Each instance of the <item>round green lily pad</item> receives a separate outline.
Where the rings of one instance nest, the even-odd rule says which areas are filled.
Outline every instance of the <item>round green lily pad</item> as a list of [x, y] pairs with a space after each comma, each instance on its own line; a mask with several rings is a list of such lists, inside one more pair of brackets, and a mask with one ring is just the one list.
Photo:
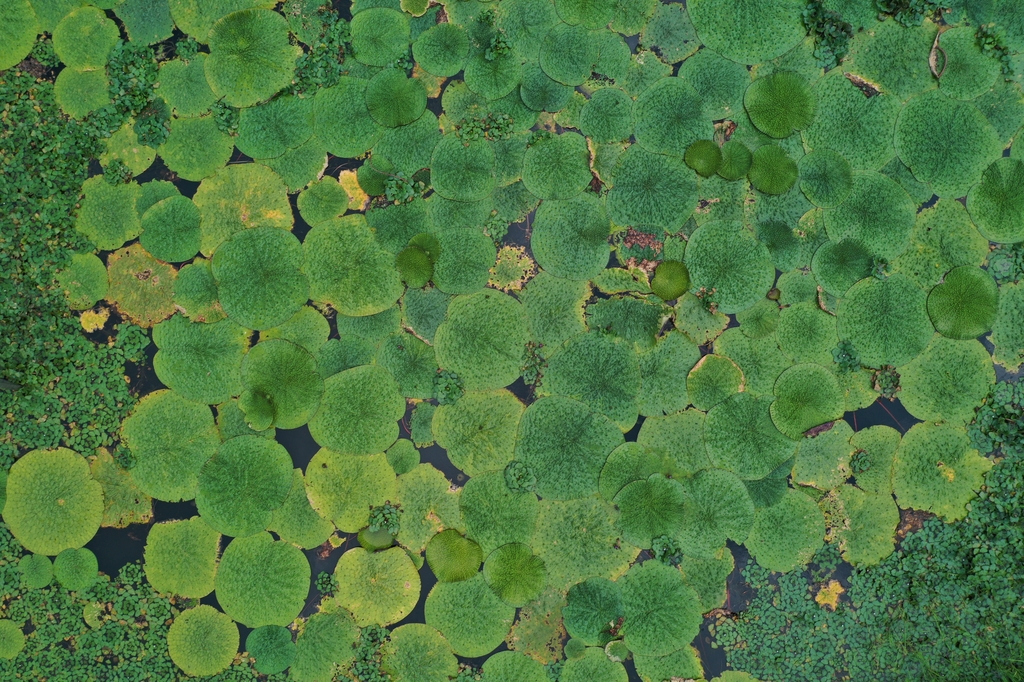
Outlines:
[[620, 156], [614, 169], [614, 184], [607, 197], [608, 212], [616, 224], [659, 229], [674, 233], [679, 230], [697, 205], [698, 197], [696, 178], [683, 161], [672, 156], [650, 152], [638, 145], [632, 145]]
[[740, 222], [723, 220], [706, 223], [696, 230], [687, 243], [685, 258], [691, 281], [691, 290], [703, 288], [709, 293], [721, 312], [728, 314], [737, 312], [749, 307], [765, 295], [775, 280], [775, 269], [767, 248], [752, 235]]
[[817, 106], [816, 99], [810, 85], [804, 77], [793, 71], [781, 70], [755, 80], [747, 89], [744, 96], [744, 105], [752, 123], [759, 130], [771, 137], [779, 139], [789, 137], [794, 131], [803, 130], [809, 127], [815, 118]]
[[292, 461], [286, 449], [275, 441], [255, 435], [245, 435], [233, 438], [222, 444], [213, 458], [206, 462], [200, 472], [196, 502], [199, 513], [212, 528], [226, 535], [237, 537], [253, 535], [267, 528], [271, 521], [271, 512], [281, 506], [291, 487], [292, 481]]
[[529, 603], [539, 596], [546, 584], [546, 572], [543, 561], [534, 554], [528, 545], [520, 543], [510, 543], [497, 548], [489, 554], [484, 564], [483, 573], [486, 583], [502, 601], [511, 606], [522, 607]]
[[778, 57], [797, 45], [806, 36], [801, 12], [805, 7], [797, 0], [695, 0], [686, 6], [700, 40], [715, 52], [731, 60], [744, 64], [755, 64]]
[[234, 139], [219, 129], [215, 119], [212, 115], [190, 118], [176, 118], [171, 121], [170, 132], [162, 145], [158, 148], [158, 152], [168, 168], [184, 180], [199, 181], [214, 174], [228, 162], [234, 150]]
[[238, 134], [234, 142], [241, 152], [253, 158], [265, 159], [279, 157], [290, 149], [298, 147], [308, 140], [313, 133], [314, 111], [314, 98], [300, 98], [293, 95], [282, 95], [262, 104], [242, 109], [239, 117]]
[[892, 142], [895, 123], [901, 109], [901, 102], [897, 96], [883, 92], [868, 98], [850, 79], [845, 77], [841, 69], [835, 69], [815, 83], [814, 90], [818, 103], [818, 112], [813, 123], [803, 133], [804, 140], [813, 150], [828, 148], [846, 158], [855, 170], [878, 170], [890, 160], [895, 153]]
[[516, 434], [524, 407], [516, 397], [506, 390], [483, 392], [468, 392], [453, 404], [439, 406], [433, 420], [433, 431], [439, 445], [446, 449], [450, 460], [461, 470], [471, 476], [488, 471], [503, 469], [507, 463], [513, 459]]
[[17, 569], [20, 574], [22, 586], [33, 590], [41, 589], [49, 586], [53, 580], [53, 566], [49, 557], [41, 554], [26, 554], [17, 561]]
[[533, 492], [514, 492], [508, 488], [503, 471], [493, 471], [473, 476], [463, 488], [459, 502], [467, 536], [477, 542], [486, 554], [505, 544], [512, 543], [529, 543], [532, 538], [538, 512], [538, 500]]
[[570, 636], [589, 646], [603, 646], [612, 639], [611, 628], [623, 615], [621, 584], [604, 578], [590, 578], [571, 587], [566, 596], [567, 602], [562, 611], [565, 627]]
[[924, 422], [915, 425], [905, 434], [896, 453], [893, 469], [893, 491], [900, 507], [931, 511], [949, 523], [967, 516], [966, 505], [983, 485], [985, 473], [994, 465], [974, 449], [964, 428], [953, 424], [939, 424]]
[[850, 462], [857, 448], [849, 442], [853, 434], [852, 428], [844, 421], [840, 420], [835, 422], [823, 432], [801, 439], [792, 471], [793, 482], [827, 491], [837, 489], [851, 474]]
[[936, 335], [923, 353], [909, 364], [900, 368], [900, 401], [911, 415], [924, 421], [946, 421], [952, 424], [968, 424], [974, 419], [976, 408], [981, 405], [995, 380], [996, 375], [988, 351], [976, 340], [955, 340]]
[[394, 9], [383, 7], [372, 7], [354, 14], [350, 26], [353, 55], [358, 61], [371, 66], [385, 66], [405, 56], [410, 42], [410, 21], [408, 15]]
[[944, 336], [954, 339], [975, 339], [991, 329], [997, 314], [999, 292], [995, 282], [987, 271], [971, 265], [965, 265], [953, 269], [946, 274], [943, 282], [939, 284], [927, 295], [927, 311], [936, 330]]
[[696, 140], [687, 149], [684, 158], [687, 165], [703, 177], [709, 177], [718, 172], [722, 162], [722, 155], [720, 147], [713, 140]]
[[580, 657], [566, 660], [559, 679], [565, 682], [627, 682], [628, 674], [620, 662], [614, 661], [606, 655], [604, 651], [598, 648], [586, 647]]
[[977, 31], [968, 26], [958, 26], [942, 32], [938, 43], [943, 51], [944, 57], [942, 76], [939, 80], [940, 89], [951, 97], [960, 100], [971, 100], [983, 94], [994, 85], [1001, 69], [998, 62], [993, 56], [983, 53], [976, 35]]
[[327, 449], [320, 449], [307, 466], [306, 481], [306, 494], [313, 508], [320, 516], [333, 522], [341, 531], [355, 533], [367, 526], [371, 507], [383, 505], [386, 501], [398, 499], [395, 473], [383, 453], [367, 456], [343, 455]]
[[159, 592], [197, 599], [204, 597], [213, 591], [221, 538], [220, 534], [214, 530], [200, 516], [189, 519], [155, 524], [149, 531], [146, 542], [143, 567], [148, 581]]
[[[328, 220], [317, 225], [307, 234], [303, 244], [305, 259], [304, 270], [310, 281], [310, 297], [314, 300], [329, 303], [344, 315], [363, 316], [376, 314], [392, 306], [402, 292], [402, 284], [391, 254], [381, 248], [361, 215], [351, 215], [343, 218]], [[350, 263], [349, 267], [339, 268], [335, 265], [342, 259]]]
[[483, 559], [483, 554], [478, 544], [466, 538], [455, 529], [447, 529], [433, 536], [426, 547], [426, 559], [432, 571], [440, 582], [457, 582], [470, 579], [478, 573]]
[[7, 660], [15, 658], [25, 646], [25, 636], [22, 627], [7, 618], [0, 621], [0, 658]]
[[270, 227], [259, 227], [238, 232], [218, 247], [212, 261], [212, 271], [217, 283], [220, 303], [230, 318], [250, 329], [269, 329], [289, 319], [309, 298], [309, 286], [306, 276], [301, 270], [303, 263], [303, 249], [298, 239], [288, 231]]
[[[0, 7], [0, 13], [4, 18], [4, 24], [0, 32], [0, 70], [7, 70], [22, 61], [31, 51], [37, 35], [40, 31], [40, 25], [32, 6], [27, 0], [5, 0]], [[69, 44], [67, 48], [73, 47]]]
[[210, 257], [220, 244], [234, 234], [247, 228], [272, 227], [290, 230], [293, 224], [292, 210], [287, 195], [288, 189], [284, 181], [278, 174], [261, 164], [231, 164], [221, 169], [214, 175], [203, 180], [192, 199], [200, 209], [202, 237], [201, 250], [204, 256]]
[[233, 539], [224, 551], [217, 570], [215, 595], [221, 607], [233, 619], [250, 628], [256, 628], [265, 625], [288, 625], [301, 611], [310, 588], [310, 566], [302, 551], [289, 543], [274, 540], [269, 533], [259, 533], [246, 537]]
[[581, 280], [589, 279], [599, 273], [607, 265], [610, 249], [607, 241], [610, 230], [610, 224], [602, 202], [593, 194], [585, 193], [567, 201], [545, 201], [536, 213], [531, 240], [532, 251], [543, 269], [558, 277]]
[[628, 139], [632, 131], [632, 99], [622, 90], [613, 86], [596, 91], [580, 111], [580, 131], [595, 142], [604, 143], [615, 142]]
[[438, 327], [435, 337], [435, 351], [439, 366], [456, 372], [465, 390], [491, 390], [509, 385], [520, 375], [523, 349], [528, 338], [525, 309], [509, 295], [493, 290], [486, 290], [454, 299], [449, 306], [446, 320]]
[[72, 591], [83, 591], [95, 583], [98, 577], [98, 561], [94, 553], [86, 548], [75, 549], [69, 548], [60, 552], [54, 560], [53, 569], [54, 575], [58, 582], [65, 588]]
[[691, 143], [699, 139], [710, 139], [713, 135], [711, 123], [703, 115], [700, 97], [691, 85], [679, 78], [668, 77], [660, 79], [642, 92], [635, 102], [633, 110], [634, 122], [634, 136], [638, 144], [649, 151], [660, 154], [671, 154], [682, 157]]
[[142, 327], [149, 327], [173, 314], [173, 291], [176, 272], [173, 267], [157, 260], [137, 244], [132, 244], [109, 255], [107, 259], [109, 287], [107, 293], [107, 299], [115, 304], [125, 317]]
[[68, 298], [69, 307], [74, 310], [85, 310], [90, 308], [106, 296], [108, 284], [107, 270], [103, 262], [95, 255], [91, 253], [77, 253], [72, 255], [70, 265], [58, 275], [58, 282]]
[[824, 212], [825, 227], [830, 239], [837, 241], [846, 238], [857, 239], [875, 256], [888, 260], [896, 259], [909, 245], [917, 209], [908, 194], [897, 183], [881, 173], [867, 172], [853, 173], [853, 187], [846, 199], [836, 207]]
[[361, 548], [352, 549], [343, 554], [334, 572], [340, 586], [336, 594], [337, 602], [352, 613], [358, 626], [363, 627], [374, 624], [383, 626], [400, 621], [411, 612], [419, 599], [420, 589], [420, 578], [408, 554], [401, 548], [396, 547], [379, 552], [369, 552]]
[[589, 184], [592, 178], [589, 163], [589, 152], [586, 140], [583, 136], [570, 132], [538, 140], [527, 149], [523, 169], [523, 181], [526, 188], [533, 194], [541, 199], [556, 200], [570, 199], [584, 190]]
[[83, 119], [89, 114], [109, 104], [109, 83], [104, 67], [88, 67], [83, 69], [65, 68], [58, 74], [54, 84], [53, 92], [55, 100], [63, 112], [75, 119]]
[[559, 396], [540, 399], [527, 408], [520, 423], [518, 440], [516, 446], [516, 458], [532, 467], [537, 477], [537, 493], [546, 499], [576, 499], [597, 492], [601, 469], [611, 451], [623, 442], [622, 433], [613, 421], [576, 400]]
[[324, 389], [323, 381], [318, 371], [315, 357], [300, 346], [282, 339], [271, 339], [257, 344], [244, 357], [241, 368], [243, 391], [239, 406], [246, 412], [247, 396], [259, 396], [270, 405], [272, 425], [284, 429], [296, 428], [308, 422], [319, 406]]
[[[76, 8], [66, 15], [53, 30], [53, 48], [60, 60], [67, 67], [74, 69], [101, 68], [107, 63], [109, 55], [120, 36], [119, 27], [98, 7], [86, 6]], [[8, 11], [17, 11], [16, 4]]]
[[795, 362], [828, 365], [833, 361], [832, 351], [838, 345], [839, 339], [837, 334], [835, 317], [822, 310], [816, 303], [809, 301], [791, 304], [780, 312], [777, 338], [780, 349]]
[[161, 382], [188, 400], [205, 404], [220, 404], [241, 391], [240, 366], [249, 343], [249, 331], [229, 319], [209, 323], [191, 322], [179, 314], [153, 327], [153, 339], [158, 349], [153, 361], [154, 371]]
[[675, 536], [681, 527], [684, 519], [685, 509], [685, 491], [678, 481], [667, 478], [658, 472], [643, 480], [637, 480], [626, 484], [614, 497], [614, 501], [619, 510], [618, 525], [626, 541], [640, 548], [651, 548], [654, 539], [663, 536]]
[[1009, 158], [999, 158], [991, 163], [982, 174], [980, 183], [971, 188], [967, 198], [967, 207], [971, 217], [981, 234], [992, 241], [1004, 243], [1015, 243], [1024, 240], [1024, 165], [1021, 160]]
[[690, 402], [698, 409], [705, 411], [742, 389], [744, 381], [742, 371], [731, 359], [719, 355], [709, 354], [702, 357], [690, 371], [686, 381]]
[[343, 75], [333, 87], [319, 89], [314, 97], [315, 134], [330, 154], [345, 158], [356, 158], [372, 148], [381, 138], [385, 129], [375, 122], [366, 106], [365, 93], [368, 80]]
[[282, 672], [290, 666], [295, 659], [295, 644], [292, 639], [292, 633], [286, 628], [275, 625], [266, 625], [251, 631], [245, 639], [245, 648], [254, 660], [254, 666], [259, 673], [266, 674], [276, 674]]
[[489, 680], [496, 682], [546, 682], [547, 678], [544, 666], [540, 662], [526, 654], [516, 651], [502, 651], [492, 655], [484, 662], [483, 671]]
[[822, 545], [825, 532], [825, 520], [822, 512], [811, 498], [802, 492], [790, 488], [777, 504], [757, 510], [745, 545], [759, 564], [770, 571], [787, 572], [807, 564]]
[[455, 135], [447, 135], [440, 140], [434, 148], [431, 163], [431, 182], [436, 192], [443, 197], [460, 201], [475, 201], [487, 197], [495, 187], [495, 177], [494, 173], [495, 155], [491, 145], [482, 140], [464, 143]]
[[933, 335], [933, 329], [925, 308], [927, 295], [904, 275], [897, 273], [884, 280], [867, 278], [854, 285], [839, 302], [837, 313], [839, 338], [851, 341], [860, 355], [862, 364], [871, 367], [880, 367], [886, 364], [899, 365], [906, 364], [924, 350]]
[[175, 502], [194, 498], [197, 490], [199, 472], [205, 462], [213, 457], [220, 442], [212, 414], [208, 406], [191, 402], [171, 390], [159, 390], [144, 396], [122, 424], [120, 436], [137, 460], [130, 475], [143, 492], [157, 499]]
[[142, 217], [142, 234], [139, 241], [144, 248], [156, 258], [168, 262], [181, 262], [189, 260], [197, 254], [200, 248], [201, 235], [200, 224], [201, 216], [199, 210], [191, 200], [183, 196], [172, 196], [158, 202], [145, 211]]
[[247, 107], [269, 98], [291, 82], [300, 48], [289, 43], [288, 23], [283, 16], [270, 10], [257, 8], [233, 12], [217, 21], [210, 30], [208, 38], [210, 53], [204, 64], [207, 79], [215, 95], [234, 107]]
[[309, 225], [313, 226], [331, 219], [340, 217], [346, 212], [350, 200], [345, 188], [341, 186], [337, 179], [326, 176], [312, 184], [298, 195], [297, 206], [301, 216]]
[[569, 501], [543, 500], [539, 506], [536, 528], [531, 545], [546, 567], [550, 586], [563, 591], [581, 580], [591, 577], [614, 579], [622, 575], [639, 553], [639, 549], [619, 542], [621, 534], [615, 523], [617, 513], [612, 505], [593, 496]]
[[797, 365], [786, 370], [779, 377], [775, 386], [775, 399], [770, 408], [772, 419], [778, 429], [790, 438], [798, 439], [810, 428], [841, 418], [844, 411], [845, 403], [843, 394], [835, 377], [830, 371], [820, 365], [810, 363]]
[[85, 235], [99, 250], [114, 250], [119, 248], [126, 242], [138, 236], [143, 228], [136, 206], [140, 191], [138, 183], [111, 185], [98, 175], [85, 181], [82, 187], [83, 198], [75, 225], [76, 229]]
[[654, 276], [651, 280], [651, 290], [661, 299], [667, 301], [675, 300], [688, 291], [690, 280], [688, 271], [683, 263], [679, 261], [667, 260], [660, 263], [655, 271]]
[[178, 116], [197, 116], [209, 111], [217, 98], [211, 90], [205, 74], [205, 62], [208, 57], [207, 53], [197, 53], [188, 63], [179, 58], [166, 61], [160, 65], [158, 79], [160, 86], [156, 91]]
[[849, 195], [853, 187], [853, 174], [850, 163], [839, 154], [829, 149], [820, 148], [802, 157], [798, 164], [801, 190], [810, 201], [821, 208], [834, 208], [843, 202]]
[[720, 469], [705, 469], [682, 483], [686, 493], [682, 524], [675, 534], [686, 556], [703, 559], [713, 559], [725, 545], [727, 539], [742, 543], [746, 538], [754, 515], [754, 504], [743, 483], [737, 475]]
[[858, 240], [851, 238], [845, 238], [838, 241], [826, 241], [814, 253], [811, 265], [815, 280], [827, 293], [840, 298], [857, 282], [872, 275], [875, 265], [875, 258], [871, 251]]
[[745, 479], [754, 480], [765, 477], [794, 454], [797, 443], [786, 437], [775, 425], [770, 414], [771, 397], [756, 398], [746, 393], [737, 393], [710, 410], [704, 424], [704, 436], [708, 455], [715, 466], [732, 472]]
[[459, 669], [458, 663], [447, 640], [435, 629], [429, 625], [418, 623], [408, 623], [391, 631], [389, 640], [381, 646], [381, 657], [380, 669], [396, 682], [441, 682], [455, 677]]
[[288, 674], [290, 678], [300, 682], [317, 682], [334, 674], [336, 666], [347, 667], [355, 656], [355, 646], [359, 636], [359, 631], [351, 615], [343, 609], [336, 609], [329, 612], [325, 610], [311, 615], [298, 635], [295, 644], [295, 657]]
[[430, 591], [425, 604], [425, 618], [426, 624], [437, 629], [447, 640], [457, 655], [468, 657], [477, 657], [487, 655], [501, 643], [508, 633], [515, 616], [515, 609], [501, 601], [487, 584], [482, 573], [471, 579], [459, 582], [440, 582]]
[[432, 26], [417, 37], [412, 45], [414, 61], [429, 73], [441, 77], [455, 76], [462, 68], [469, 52], [470, 42], [465, 28], [453, 23], [443, 23]]
[[208, 605], [201, 605], [184, 611], [175, 618], [167, 632], [168, 653], [172, 661], [187, 675], [198, 676], [214, 675], [226, 669], [233, 661], [238, 649], [239, 641], [239, 633], [237, 625], [225, 614]]
[[778, 195], [785, 194], [793, 185], [798, 177], [798, 166], [786, 153], [782, 148], [774, 144], [767, 144], [760, 147], [753, 153], [750, 167], [748, 171], [748, 178], [752, 186], [759, 191], [769, 195]]
[[[929, 183], [939, 196], [955, 198], [964, 196], [982, 178], [982, 174], [992, 161], [1000, 157], [1002, 145], [998, 134], [982, 113], [972, 103], [953, 100], [938, 90], [932, 90], [911, 99], [902, 110], [896, 122], [894, 142], [897, 154], [921, 182]], [[936, 137], [932, 131], [945, 131]]]
[[[382, 452], [394, 442], [398, 435], [398, 421], [405, 413], [405, 402], [402, 398], [397, 384], [388, 371], [382, 367], [368, 365], [345, 370], [326, 379], [324, 383], [325, 388], [320, 408], [309, 423], [310, 434], [318, 444], [344, 454], [363, 455]], [[373, 386], [375, 391], [368, 393], [362, 389], [366, 386]]]
[[558, 23], [551, 27], [540, 40], [539, 63], [544, 72], [555, 81], [571, 86], [581, 85], [591, 73], [600, 55], [597, 44], [593, 39], [590, 30], [583, 26]]
[[615, 422], [624, 433], [635, 424], [638, 414], [636, 400], [640, 387], [640, 374], [637, 354], [629, 342], [596, 332], [576, 336], [566, 342], [550, 356], [544, 375], [544, 382], [537, 393], [541, 395], [557, 395], [569, 397], [582, 402], [591, 409], [607, 416]]
[[463, 75], [464, 81], [468, 89], [488, 100], [498, 100], [513, 92], [519, 85], [522, 74], [522, 66], [521, 61], [515, 53], [507, 52], [503, 54], [492, 53], [490, 58], [484, 53], [478, 53], [470, 57], [465, 65]]
[[688, 645], [698, 633], [701, 621], [700, 604], [696, 593], [684, 583], [681, 573], [675, 568], [657, 561], [650, 561], [634, 565], [621, 581], [624, 619], [621, 629], [625, 643], [635, 655], [665, 655]]
[[381, 70], [368, 82], [365, 92], [367, 110], [378, 124], [390, 128], [406, 125], [418, 119], [426, 107], [427, 94], [420, 80], [407, 78], [403, 70], [395, 68]]

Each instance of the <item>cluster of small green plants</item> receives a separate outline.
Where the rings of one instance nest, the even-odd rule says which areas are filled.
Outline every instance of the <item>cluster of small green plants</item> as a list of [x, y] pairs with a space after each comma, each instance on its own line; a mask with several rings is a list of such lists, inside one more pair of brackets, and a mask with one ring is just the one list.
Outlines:
[[[49, 681], [592, 682], [1024, 679], [1024, 384], [1024, 164], [1024, 4], [1018, 0], [446, 0], [0, 0], [0, 509], [0, 679]], [[123, 529], [143, 540], [142, 558], [101, 574], [100, 528]], [[899, 403], [914, 423], [856, 427], [863, 409]], [[302, 428], [319, 449], [299, 462], [279, 440]], [[711, 669], [696, 646], [702, 627], [729, 670]], [[162, 503], [190, 512], [153, 523]]]

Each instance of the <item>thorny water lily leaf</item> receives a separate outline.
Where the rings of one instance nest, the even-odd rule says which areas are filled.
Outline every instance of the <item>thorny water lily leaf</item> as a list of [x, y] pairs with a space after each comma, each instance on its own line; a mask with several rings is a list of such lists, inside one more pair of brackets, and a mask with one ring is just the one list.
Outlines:
[[274, 540], [270, 533], [259, 533], [247, 537], [234, 539], [224, 551], [217, 570], [215, 595], [224, 612], [240, 623], [251, 628], [267, 625], [287, 625], [296, 617], [302, 608], [310, 587], [310, 567], [306, 558], [298, 548], [286, 542]]
[[757, 510], [745, 545], [760, 564], [769, 570], [786, 572], [807, 564], [822, 544], [825, 532], [825, 522], [822, 512], [810, 497], [794, 489], [789, 489], [779, 502], [771, 506]]
[[271, 512], [282, 505], [292, 485], [292, 459], [283, 446], [272, 440], [255, 435], [243, 435], [228, 440], [219, 447], [216, 455], [205, 463], [199, 474], [196, 506], [202, 518], [215, 530], [233, 537], [249, 536], [266, 529], [272, 520]]
[[201, 213], [201, 250], [204, 256], [210, 257], [220, 244], [237, 232], [247, 228], [272, 227], [290, 230], [294, 221], [285, 183], [277, 173], [260, 164], [233, 164], [225, 167], [212, 176], [202, 181], [193, 198]]
[[143, 398], [122, 425], [121, 437], [137, 460], [130, 474], [143, 492], [157, 499], [175, 502], [194, 498], [197, 490], [199, 473], [206, 461], [213, 457], [220, 441], [209, 406], [191, 402], [170, 390], [160, 390], [149, 394]]
[[214, 675], [227, 668], [234, 659], [239, 643], [239, 632], [237, 626], [230, 617], [208, 605], [200, 605], [194, 608], [183, 611], [175, 618], [167, 633], [168, 651], [172, 661], [188, 675]]
[[973, 448], [965, 430], [955, 425], [924, 422], [915, 425], [906, 433], [897, 451], [893, 469], [893, 487], [897, 502], [901, 507], [931, 511], [948, 521], [959, 520], [967, 514], [966, 505], [982, 486], [985, 474], [992, 466], [992, 462]]
[[425, 616], [426, 624], [436, 628], [447, 640], [455, 653], [462, 656], [475, 657], [487, 655], [501, 643], [508, 633], [515, 616], [515, 609], [503, 602], [488, 585], [482, 572], [471, 579], [459, 582], [439, 582], [428, 594], [425, 605]]
[[157, 260], [139, 245], [132, 245], [108, 255], [107, 261], [109, 284], [106, 295], [108, 300], [116, 305], [122, 314], [141, 326], [149, 327], [171, 316], [174, 311], [173, 294], [176, 271], [171, 265]]
[[175, 315], [170, 319], [155, 326], [153, 330], [153, 340], [158, 349], [153, 361], [154, 370], [161, 382], [186, 399], [205, 404], [220, 404], [241, 391], [240, 365], [249, 344], [249, 331], [230, 320], [208, 322], [191, 322], [181, 315]]
[[210, 55], [204, 64], [207, 79], [214, 93], [234, 107], [247, 107], [270, 97], [290, 82], [295, 69], [295, 62], [300, 52], [298, 46], [289, 45], [287, 21], [279, 14], [266, 9], [248, 9], [232, 13], [222, 18], [211, 27], [208, 37]]
[[401, 548], [396, 547], [380, 552], [370, 552], [361, 548], [352, 549], [343, 554], [334, 572], [340, 586], [336, 595], [337, 603], [352, 613], [356, 623], [362, 627], [373, 624], [387, 625], [401, 620], [410, 613], [419, 599], [420, 579], [409, 555]]
[[221, 538], [220, 533], [213, 529], [199, 516], [190, 519], [156, 524], [149, 530], [144, 553], [144, 568], [147, 577], [155, 589], [161, 592], [192, 598], [201, 598], [213, 592]]
[[6, 483], [6, 501], [3, 511], [3, 517], [11, 532], [27, 549], [38, 554], [55, 555], [66, 549], [76, 549], [86, 544], [98, 531], [103, 515], [103, 498], [101, 485], [92, 478], [87, 461], [76, 452], [63, 448], [51, 450], [34, 450], [25, 454], [11, 467]]

